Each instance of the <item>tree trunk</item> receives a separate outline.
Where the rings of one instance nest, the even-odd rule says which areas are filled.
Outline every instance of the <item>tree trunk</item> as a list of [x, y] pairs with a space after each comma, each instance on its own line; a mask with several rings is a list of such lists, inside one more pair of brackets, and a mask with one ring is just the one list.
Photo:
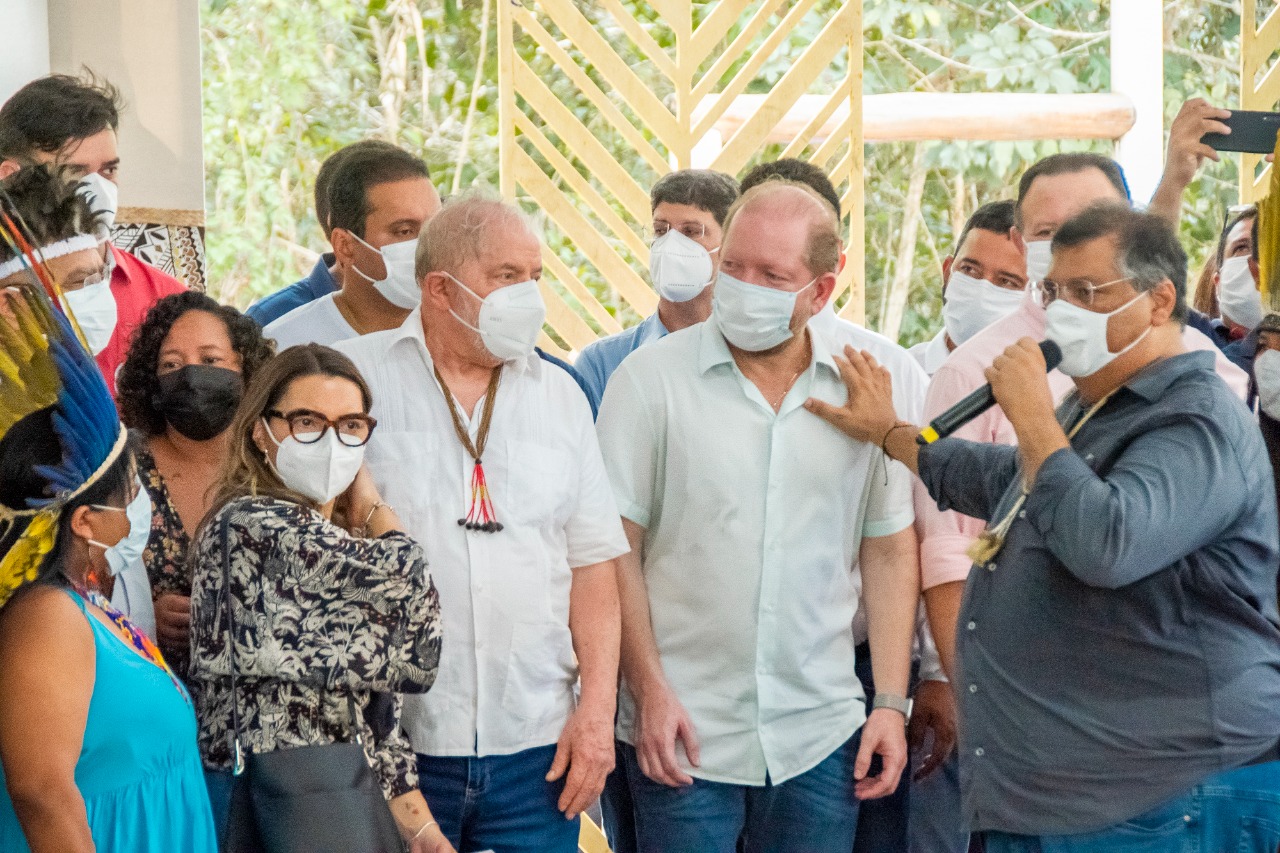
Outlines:
[[905, 202], [893, 279], [885, 299], [883, 316], [880, 332], [891, 339], [897, 341], [910, 287], [927, 170], [925, 163], [925, 150], [923, 145], [917, 144], [913, 156], [908, 189]]

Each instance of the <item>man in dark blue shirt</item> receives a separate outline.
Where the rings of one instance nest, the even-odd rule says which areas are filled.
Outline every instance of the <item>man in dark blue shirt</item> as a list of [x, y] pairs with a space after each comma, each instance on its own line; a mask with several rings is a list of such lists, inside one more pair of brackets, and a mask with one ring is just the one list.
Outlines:
[[[300, 280], [255, 302], [245, 313], [265, 328], [270, 323], [297, 308], [338, 290], [339, 286], [333, 270], [336, 265], [336, 257], [331, 251], [322, 254], [309, 274]], [[325, 159], [317, 173], [314, 193], [315, 215], [327, 239], [331, 236], [329, 188], [333, 177], [342, 161], [353, 151], [386, 149], [395, 150], [395, 146], [382, 140], [368, 139], [346, 146]]]
[[916, 470], [939, 507], [986, 519], [989, 528], [976, 543], [958, 626], [957, 656], [962, 786], [971, 827], [983, 834], [987, 853], [1236, 849], [1248, 827], [1272, 826], [1256, 850], [1273, 848], [1280, 803], [1280, 622], [1276, 604], [1277, 516], [1271, 467], [1253, 416], [1214, 374], [1211, 356], [1182, 350], [1186, 259], [1171, 229], [1155, 217], [1110, 204], [1091, 208], [1062, 226], [1053, 239], [1051, 269], [1043, 284], [1049, 314], [1047, 336], [1062, 347], [1062, 369], [1077, 387], [1055, 414], [1041, 349], [1028, 338], [1009, 348], [987, 372], [996, 399], [1016, 429], [1017, 449], [944, 439], [919, 447], [917, 426], [895, 420], [886, 372], [852, 349], [843, 370], [851, 399], [843, 409], [810, 402], [810, 410]]

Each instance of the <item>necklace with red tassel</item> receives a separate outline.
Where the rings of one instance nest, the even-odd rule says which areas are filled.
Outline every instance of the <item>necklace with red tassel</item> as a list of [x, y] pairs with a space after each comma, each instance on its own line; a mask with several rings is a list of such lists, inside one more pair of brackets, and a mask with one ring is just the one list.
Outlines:
[[484, 399], [484, 407], [476, 442], [473, 444], [466, 428], [462, 422], [455, 399], [439, 372], [436, 368], [435, 376], [445, 395], [454, 428], [459, 440], [474, 461], [470, 485], [471, 495], [470, 502], [466, 516], [457, 520], [465, 529], [494, 533], [501, 531], [504, 527], [497, 519], [487, 484], [481, 456], [486, 446], [492, 419], [494, 404], [502, 370], [501, 365], [494, 368]]

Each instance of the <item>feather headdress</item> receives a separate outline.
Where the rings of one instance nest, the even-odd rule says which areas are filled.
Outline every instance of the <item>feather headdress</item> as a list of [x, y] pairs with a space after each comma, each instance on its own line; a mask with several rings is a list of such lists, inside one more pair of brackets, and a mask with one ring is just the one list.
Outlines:
[[20, 587], [35, 578], [45, 557], [54, 547], [61, 513], [66, 504], [98, 480], [122, 454], [127, 441], [112, 398], [96, 364], [69, 317], [53, 302], [60, 297], [59, 287], [27, 240], [15, 210], [6, 210], [0, 190], [0, 239], [19, 257], [26, 258], [24, 279], [0, 292], [0, 441], [19, 421], [36, 412], [52, 408], [52, 422], [62, 453], [58, 464], [38, 466], [34, 472], [47, 482], [46, 496], [28, 500], [26, 506], [0, 506], [0, 539], [25, 520], [25, 529], [5, 553], [0, 554], [0, 606]]

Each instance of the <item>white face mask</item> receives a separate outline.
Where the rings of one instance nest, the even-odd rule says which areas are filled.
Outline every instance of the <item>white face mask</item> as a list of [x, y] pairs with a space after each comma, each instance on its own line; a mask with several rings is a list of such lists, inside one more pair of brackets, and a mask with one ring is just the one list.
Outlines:
[[1027, 254], [1026, 259], [1028, 280], [1037, 282], [1043, 280], [1048, 273], [1051, 265], [1051, 240], [1041, 240], [1026, 243]]
[[141, 483], [136, 481], [137, 493], [125, 509], [103, 505], [95, 505], [96, 509], [113, 511], [126, 513], [129, 523], [129, 532], [114, 545], [109, 546], [92, 539], [87, 540], [90, 544], [104, 549], [110, 574], [117, 578], [127, 567], [140, 563], [151, 532], [152, 512], [152, 504], [148, 493]]
[[380, 295], [399, 308], [406, 309], [416, 308], [421, 303], [421, 287], [415, 275], [415, 258], [418, 240], [414, 239], [385, 245], [379, 249], [374, 247], [352, 232], [352, 236], [363, 245], [382, 256], [387, 277], [376, 280], [366, 274], [353, 262], [352, 268], [355, 273], [371, 283]]
[[650, 252], [650, 279], [660, 296], [669, 302], [680, 303], [690, 300], [697, 296], [711, 283], [713, 272], [711, 253], [698, 243], [677, 230], [673, 228], [653, 242]]
[[1140, 343], [1151, 330], [1150, 326], [1129, 344], [1117, 352], [1110, 352], [1107, 342], [1108, 321], [1112, 317], [1124, 311], [1149, 293], [1144, 291], [1114, 311], [1105, 314], [1094, 312], [1058, 298], [1048, 306], [1046, 337], [1058, 344], [1062, 352], [1062, 360], [1058, 369], [1067, 376], [1080, 377], [1092, 375]]
[[454, 276], [446, 272], [449, 277], [471, 296], [482, 303], [476, 325], [472, 325], [454, 312], [450, 312], [462, 325], [478, 333], [485, 348], [496, 358], [507, 361], [528, 357], [533, 351], [545, 320], [546, 308], [534, 279], [497, 288], [486, 297], [482, 298]]
[[1257, 386], [1260, 407], [1265, 414], [1274, 419], [1280, 420], [1280, 351], [1267, 349], [1258, 353], [1253, 364], [1253, 371]]
[[95, 233], [100, 243], [109, 239], [111, 229], [115, 222], [118, 210], [118, 189], [115, 184], [95, 172], [87, 175], [81, 179], [77, 192], [84, 197], [95, 217]]
[[67, 305], [83, 333], [92, 354], [96, 356], [106, 349], [112, 338], [117, 324], [118, 314], [117, 304], [110, 288], [110, 276], [98, 284], [87, 285], [77, 290], [65, 292], [64, 295]]
[[1263, 314], [1260, 292], [1248, 265], [1249, 258], [1245, 256], [1228, 258], [1224, 261], [1219, 273], [1219, 302], [1222, 316], [1227, 319], [1250, 330], [1255, 329], [1262, 320]]
[[951, 340], [958, 345], [963, 343], [1000, 318], [1016, 310], [1026, 296], [1024, 291], [1001, 288], [984, 279], [977, 279], [954, 270], [949, 277], [944, 297], [943, 316], [945, 329]]
[[735, 347], [750, 352], [759, 352], [775, 348], [795, 336], [790, 327], [798, 295], [816, 282], [816, 278], [797, 291], [785, 291], [744, 282], [720, 271], [715, 291], [712, 316], [725, 338]]
[[262, 422], [269, 438], [279, 448], [273, 467], [285, 486], [323, 506], [344, 492], [354, 480], [363, 462], [365, 446], [349, 447], [340, 441], [335, 430], [330, 426], [318, 441], [307, 443], [299, 442], [291, 434], [281, 441], [276, 440], [265, 417]]

